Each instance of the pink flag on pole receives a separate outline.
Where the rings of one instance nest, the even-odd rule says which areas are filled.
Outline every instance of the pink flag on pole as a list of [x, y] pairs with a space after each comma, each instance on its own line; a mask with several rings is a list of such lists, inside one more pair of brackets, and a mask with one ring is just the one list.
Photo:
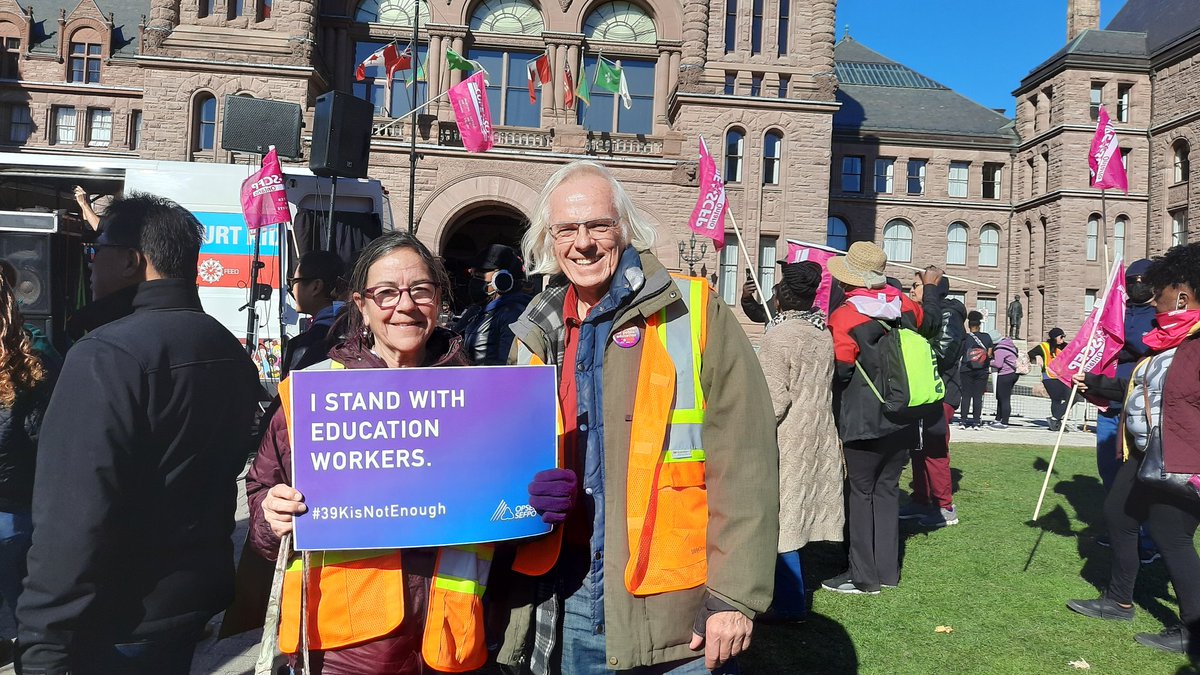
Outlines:
[[1101, 105], [1096, 131], [1090, 147], [1088, 160], [1092, 187], [1101, 189], [1117, 188], [1128, 194], [1128, 181], [1114, 128], [1105, 108]]
[[262, 167], [243, 182], [241, 189], [241, 205], [248, 229], [253, 230], [266, 226], [279, 223], [291, 223], [291, 217], [284, 179], [274, 146], [264, 157]]
[[814, 305], [828, 316], [829, 310], [829, 305], [832, 283], [832, 278], [827, 267], [827, 261], [838, 254], [832, 252], [789, 241], [787, 254], [785, 260], [789, 263], [805, 261], [815, 262], [821, 266], [822, 274], [821, 282], [818, 287]]
[[494, 147], [493, 130], [486, 90], [485, 72], [480, 70], [453, 87], [448, 92], [450, 101], [464, 147], [470, 152], [484, 152]]
[[724, 245], [724, 220], [728, 206], [723, 179], [712, 156], [708, 152], [704, 139], [700, 136], [699, 145], [699, 196], [689, 221], [689, 227], [695, 233], [712, 239], [717, 250], [721, 250]]
[[[1127, 299], [1124, 277], [1124, 265], [1119, 261], [1112, 271], [1107, 290], [1101, 303], [1096, 306], [1075, 337], [1051, 362], [1048, 369], [1053, 376], [1070, 386], [1074, 375], [1079, 372], [1094, 373], [1111, 377], [1115, 375], [1118, 355], [1124, 345], [1125, 304]], [[1107, 402], [1088, 398], [1101, 407], [1107, 407]]]

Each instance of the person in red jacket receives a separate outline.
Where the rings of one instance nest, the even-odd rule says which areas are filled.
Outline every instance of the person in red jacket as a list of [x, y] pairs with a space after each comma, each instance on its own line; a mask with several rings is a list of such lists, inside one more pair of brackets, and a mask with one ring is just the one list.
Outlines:
[[[919, 447], [920, 423], [895, 421], [886, 415], [882, 404], [867, 384], [864, 374], [876, 375], [881, 367], [878, 343], [886, 333], [882, 322], [906, 326], [929, 338], [936, 337], [941, 323], [942, 271], [932, 266], [920, 274], [924, 289], [920, 306], [898, 289], [888, 285], [884, 271], [888, 257], [880, 247], [870, 242], [855, 242], [846, 255], [829, 259], [829, 272], [846, 290], [846, 301], [830, 315], [829, 326], [834, 340], [835, 364], [835, 410], [845, 458], [848, 484], [847, 513], [850, 546], [848, 571], [824, 582], [823, 587], [840, 593], [878, 594], [881, 587], [895, 587], [899, 582], [899, 479], [910, 451]], [[856, 374], [861, 367], [866, 373]]]

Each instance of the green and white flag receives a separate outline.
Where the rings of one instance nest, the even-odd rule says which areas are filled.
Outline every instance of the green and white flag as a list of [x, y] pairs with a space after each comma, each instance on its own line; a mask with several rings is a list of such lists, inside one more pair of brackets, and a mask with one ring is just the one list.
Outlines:
[[459, 70], [469, 75], [477, 69], [483, 70], [475, 61], [469, 60], [460, 55], [453, 50], [448, 48], [446, 51], [446, 58], [448, 67], [452, 70]]
[[586, 72], [585, 65], [581, 61], [580, 66], [580, 71], [579, 82], [575, 94], [578, 99], [590, 107], [590, 84]]
[[601, 57], [597, 61], [597, 72], [595, 82], [595, 86], [619, 95], [625, 108], [631, 109], [631, 100], [625, 76], [621, 68], [613, 65]]

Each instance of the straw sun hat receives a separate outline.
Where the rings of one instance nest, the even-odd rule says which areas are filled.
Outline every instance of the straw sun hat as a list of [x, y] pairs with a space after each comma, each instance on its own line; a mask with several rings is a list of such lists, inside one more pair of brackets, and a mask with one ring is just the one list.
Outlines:
[[856, 287], [877, 288], [886, 285], [884, 270], [887, 263], [887, 256], [883, 249], [871, 242], [856, 242], [850, 246], [847, 255], [834, 257], [829, 260], [827, 265], [830, 273], [834, 278], [848, 285]]

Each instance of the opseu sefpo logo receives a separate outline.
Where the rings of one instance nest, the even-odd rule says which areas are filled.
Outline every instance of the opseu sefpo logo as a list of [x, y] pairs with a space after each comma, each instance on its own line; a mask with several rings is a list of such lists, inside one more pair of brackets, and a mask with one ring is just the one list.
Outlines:
[[531, 506], [527, 504], [517, 506], [515, 509], [509, 506], [506, 501], [502, 499], [493, 514], [490, 521], [497, 522], [523, 519], [537, 516], [536, 510]]

